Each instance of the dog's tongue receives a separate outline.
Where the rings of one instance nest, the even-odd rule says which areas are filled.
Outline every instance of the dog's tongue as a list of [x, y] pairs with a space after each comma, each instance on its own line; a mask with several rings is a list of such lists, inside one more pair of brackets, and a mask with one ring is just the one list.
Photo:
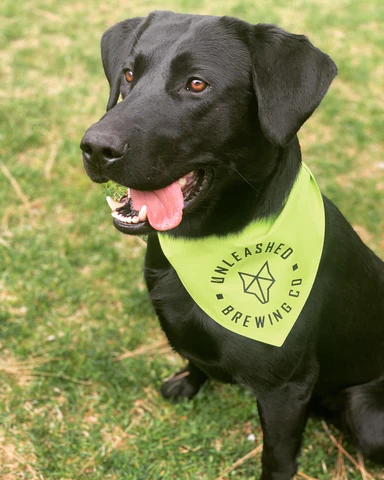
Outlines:
[[152, 227], [160, 231], [165, 231], [176, 227], [181, 222], [184, 203], [183, 195], [179, 184], [177, 181], [162, 189], [153, 191], [142, 191], [130, 189], [131, 198], [134, 209], [138, 211], [146, 204], [147, 209], [147, 218]]

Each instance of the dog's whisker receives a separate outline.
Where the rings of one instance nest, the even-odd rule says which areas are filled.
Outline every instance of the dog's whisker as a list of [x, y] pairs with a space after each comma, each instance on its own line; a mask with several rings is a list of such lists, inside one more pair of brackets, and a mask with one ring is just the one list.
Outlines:
[[241, 90], [247, 94], [252, 95], [256, 94], [255, 93], [254, 91], [243, 88]]
[[234, 167], [231, 168], [247, 183], [247, 184], [260, 195], [262, 195], [265, 199], [266, 197], [266, 195], [265, 195], [253, 185]]
[[155, 171], [156, 170], [160, 172], [166, 176], [171, 179], [173, 178], [167, 171], [165, 168], [159, 168], [154, 166], [152, 167]]

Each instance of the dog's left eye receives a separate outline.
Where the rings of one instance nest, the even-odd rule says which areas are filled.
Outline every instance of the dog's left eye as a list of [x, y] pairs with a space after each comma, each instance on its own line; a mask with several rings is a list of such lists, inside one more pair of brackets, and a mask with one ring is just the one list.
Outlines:
[[128, 69], [129, 70], [125, 71], [125, 78], [128, 83], [131, 83], [133, 80], [133, 73], [132, 71]]
[[196, 93], [199, 93], [205, 90], [208, 86], [208, 85], [205, 81], [198, 78], [193, 78], [189, 80], [187, 86], [187, 90], [192, 91]]

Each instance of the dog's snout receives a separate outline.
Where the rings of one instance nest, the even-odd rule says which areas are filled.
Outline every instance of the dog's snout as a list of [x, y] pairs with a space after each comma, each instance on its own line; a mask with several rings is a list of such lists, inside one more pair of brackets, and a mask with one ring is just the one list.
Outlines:
[[80, 147], [83, 152], [83, 156], [88, 163], [96, 164], [100, 167], [105, 167], [124, 156], [128, 148], [128, 144], [120, 140], [116, 135], [110, 134], [104, 134], [98, 131], [87, 131], [81, 141]]

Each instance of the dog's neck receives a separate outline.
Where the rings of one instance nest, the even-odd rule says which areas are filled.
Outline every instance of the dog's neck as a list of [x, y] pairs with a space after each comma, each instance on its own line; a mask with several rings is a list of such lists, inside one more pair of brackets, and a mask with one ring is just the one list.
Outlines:
[[272, 174], [264, 184], [259, 187], [262, 189], [262, 194], [258, 197], [253, 211], [253, 215], [252, 219], [270, 218], [278, 215], [281, 211], [297, 177], [301, 164], [301, 151], [299, 142], [296, 135], [286, 148], [279, 150], [276, 165]]

